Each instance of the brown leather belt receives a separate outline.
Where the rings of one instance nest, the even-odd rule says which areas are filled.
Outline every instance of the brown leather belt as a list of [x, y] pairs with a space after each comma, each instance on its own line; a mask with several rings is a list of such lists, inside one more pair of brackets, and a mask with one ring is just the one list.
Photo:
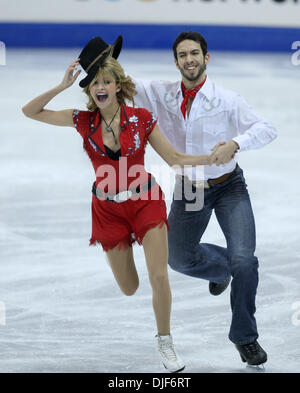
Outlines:
[[217, 178], [213, 179], [208, 179], [207, 181], [210, 186], [216, 185], [221, 183], [227, 180], [236, 170], [238, 166], [236, 164], [236, 166], [232, 172], [228, 173], [225, 174]]
[[203, 181], [190, 181], [186, 176], [182, 176], [185, 180], [191, 182], [194, 187], [198, 188], [202, 187], [207, 188], [213, 187], [213, 186], [221, 183], [227, 180], [236, 170], [238, 166], [237, 164], [235, 168], [232, 172], [228, 173], [225, 174], [217, 178], [211, 179], [206, 180], [208, 181], [201, 180]]

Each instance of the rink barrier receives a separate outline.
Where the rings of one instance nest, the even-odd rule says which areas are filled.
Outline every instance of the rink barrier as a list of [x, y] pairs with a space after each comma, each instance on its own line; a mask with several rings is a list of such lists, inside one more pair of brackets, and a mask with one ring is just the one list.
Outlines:
[[124, 35], [124, 49], [170, 49], [177, 35], [182, 31], [194, 30], [202, 33], [207, 40], [210, 50], [241, 51], [286, 52], [291, 51], [291, 43], [300, 39], [300, 28], [263, 27], [243, 26], [185, 25], [116, 24], [94, 24], [54, 23], [0, 23], [0, 39], [7, 47], [62, 48], [81, 47], [94, 36], [100, 35], [108, 42], [114, 42], [117, 35]]
[[0, 41], [0, 66], [2, 65], [6, 65], [6, 47], [4, 42]]

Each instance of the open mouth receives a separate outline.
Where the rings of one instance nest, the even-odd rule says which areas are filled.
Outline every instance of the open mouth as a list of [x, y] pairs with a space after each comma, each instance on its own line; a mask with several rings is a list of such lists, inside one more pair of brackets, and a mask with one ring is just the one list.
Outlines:
[[196, 70], [196, 66], [188, 66], [190, 67], [186, 67], [186, 69], [188, 72], [192, 72]]
[[97, 92], [96, 97], [99, 102], [105, 102], [108, 97], [108, 95], [104, 93], [98, 93]]

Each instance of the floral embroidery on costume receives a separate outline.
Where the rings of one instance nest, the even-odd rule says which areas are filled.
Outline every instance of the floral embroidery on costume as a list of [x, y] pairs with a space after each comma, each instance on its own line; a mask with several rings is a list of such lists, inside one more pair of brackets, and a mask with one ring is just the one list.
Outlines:
[[[121, 127], [120, 142], [122, 154], [123, 157], [133, 157], [137, 154], [144, 154], [148, 139], [149, 136], [157, 121], [153, 114], [145, 109], [141, 108], [135, 108], [122, 106], [122, 112], [120, 121]], [[95, 154], [99, 157], [108, 157], [103, 145], [100, 123], [101, 119], [98, 111], [89, 112], [87, 111], [73, 110], [74, 125], [81, 134], [84, 140], [84, 148], [92, 160]]]
[[90, 137], [89, 139], [88, 137], [88, 140], [90, 144], [94, 150], [95, 151], [97, 152], [98, 151], [97, 147], [93, 142]]
[[141, 141], [140, 143], [140, 138], [139, 133], [137, 133], [134, 135], [134, 139], [135, 151], [139, 149], [140, 145]]
[[151, 120], [148, 120], [147, 123], [146, 127], [146, 131], [149, 131], [151, 129], [152, 131], [153, 127], [153, 124], [156, 123], [157, 120], [152, 112], [150, 112], [152, 117], [151, 116]]
[[132, 122], [137, 123], [138, 122], [138, 118], [134, 115], [129, 118], [129, 122]]
[[78, 125], [79, 120], [78, 116], [80, 111], [78, 110], [74, 110], [73, 112], [74, 124], [76, 128]]

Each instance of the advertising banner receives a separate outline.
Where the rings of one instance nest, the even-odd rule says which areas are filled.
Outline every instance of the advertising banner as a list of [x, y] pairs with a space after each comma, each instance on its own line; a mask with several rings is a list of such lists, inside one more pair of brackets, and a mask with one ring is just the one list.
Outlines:
[[45, 22], [94, 23], [132, 23], [165, 24], [234, 25], [286, 27], [300, 27], [300, 0], [50, 0], [0, 0], [0, 22]]

